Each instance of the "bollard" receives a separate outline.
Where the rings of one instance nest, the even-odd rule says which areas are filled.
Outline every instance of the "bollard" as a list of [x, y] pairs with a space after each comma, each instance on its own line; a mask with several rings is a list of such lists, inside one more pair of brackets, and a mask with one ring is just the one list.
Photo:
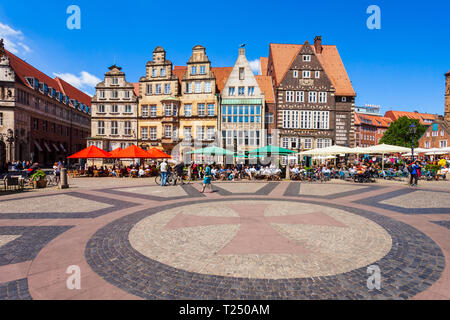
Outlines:
[[290, 180], [290, 167], [288, 163], [286, 166], [285, 179]]
[[191, 169], [191, 165], [189, 165], [188, 168], [188, 176], [190, 181], [192, 177], [191, 175], [193, 174], [191, 174], [192, 170]]
[[67, 170], [66, 168], [62, 168], [60, 174], [60, 189], [64, 189], [69, 188], [68, 179]]

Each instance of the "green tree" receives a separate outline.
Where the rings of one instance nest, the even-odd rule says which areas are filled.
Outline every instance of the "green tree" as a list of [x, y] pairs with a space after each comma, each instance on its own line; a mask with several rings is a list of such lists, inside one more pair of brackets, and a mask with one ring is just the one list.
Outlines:
[[419, 120], [415, 119], [410, 119], [404, 116], [399, 118], [391, 124], [384, 134], [380, 141], [380, 144], [387, 144], [400, 146], [407, 147], [411, 147], [411, 140], [410, 125], [414, 123], [416, 126], [416, 132], [414, 136], [414, 147], [417, 148], [418, 146], [418, 141], [425, 132], [426, 128], [424, 125], [420, 124]]

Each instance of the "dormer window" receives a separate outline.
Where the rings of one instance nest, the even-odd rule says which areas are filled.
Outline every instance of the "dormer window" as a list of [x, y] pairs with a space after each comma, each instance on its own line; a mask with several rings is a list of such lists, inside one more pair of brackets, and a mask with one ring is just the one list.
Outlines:
[[198, 67], [194, 66], [192, 67], [191, 68], [191, 75], [196, 75], [197, 73], [197, 68]]
[[311, 60], [311, 55], [303, 55], [303, 61], [306, 62], [310, 62]]
[[311, 76], [311, 72], [308, 70], [304, 70], [302, 74], [302, 77], [305, 79], [309, 79]]
[[111, 80], [111, 84], [114, 85], [118, 85], [118, 78], [113, 77]]
[[206, 75], [206, 67], [204, 66], [200, 66], [200, 74], [204, 75], [205, 73]]

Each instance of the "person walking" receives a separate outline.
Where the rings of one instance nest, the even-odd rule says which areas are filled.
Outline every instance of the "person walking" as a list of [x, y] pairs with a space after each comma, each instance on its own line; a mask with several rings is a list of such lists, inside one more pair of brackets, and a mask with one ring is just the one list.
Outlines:
[[175, 173], [176, 171], [176, 176], [174, 180], [174, 185], [176, 185], [178, 178], [181, 178], [181, 184], [183, 184], [184, 168], [185, 167], [184, 162], [179, 162], [174, 168]]
[[209, 185], [210, 189], [210, 193], [214, 192], [213, 191], [212, 188], [212, 184], [211, 182], [212, 178], [211, 169], [209, 165], [207, 165], [205, 171], [204, 177], [203, 186], [201, 193], [203, 193], [204, 192], [207, 185]]
[[409, 183], [411, 187], [417, 186], [418, 184], [418, 180], [420, 169], [419, 161], [415, 161], [417, 162], [412, 162], [408, 168], [408, 170], [410, 173], [410, 181]]
[[160, 166], [161, 182], [161, 186], [166, 186], [167, 178], [168, 169], [168, 165], [165, 159], [164, 159]]

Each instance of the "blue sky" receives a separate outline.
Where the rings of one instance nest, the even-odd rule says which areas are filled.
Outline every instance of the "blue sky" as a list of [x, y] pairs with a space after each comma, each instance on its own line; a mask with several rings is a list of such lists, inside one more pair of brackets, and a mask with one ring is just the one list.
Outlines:
[[[151, 0], [107, 1], [62, 0], [42, 1], [1, 1], [0, 6], [0, 37], [7, 38], [7, 48], [39, 69], [52, 76], [60, 74], [83, 90], [92, 93], [97, 78], [102, 78], [108, 67], [116, 61], [126, 73], [128, 82], [136, 82], [145, 72], [145, 63], [151, 59], [153, 49], [159, 45], [165, 48], [169, 59], [176, 65], [184, 65], [190, 56], [192, 47], [198, 44], [205, 46], [213, 66], [232, 66], [236, 60], [238, 47], [242, 43], [246, 43], [247, 57], [250, 61], [268, 55], [268, 43], [302, 43], [306, 40], [313, 42], [315, 35], [322, 35], [324, 44], [337, 45], [357, 95], [356, 105], [372, 104], [381, 105], [383, 112], [392, 109], [438, 113], [442, 114], [444, 110], [444, 73], [450, 70], [450, 1], [444, 0], [416, 1], [368, 0], [323, 0], [319, 2], [298, 0], [290, 1], [250, 1], [246, 0], [208, 1], [155, 1]], [[67, 7], [74, 4], [81, 8], [81, 30], [70, 30], [66, 27]], [[370, 5], [378, 5], [381, 10], [381, 30], [368, 30], [366, 22], [370, 15], [365, 12]]]

